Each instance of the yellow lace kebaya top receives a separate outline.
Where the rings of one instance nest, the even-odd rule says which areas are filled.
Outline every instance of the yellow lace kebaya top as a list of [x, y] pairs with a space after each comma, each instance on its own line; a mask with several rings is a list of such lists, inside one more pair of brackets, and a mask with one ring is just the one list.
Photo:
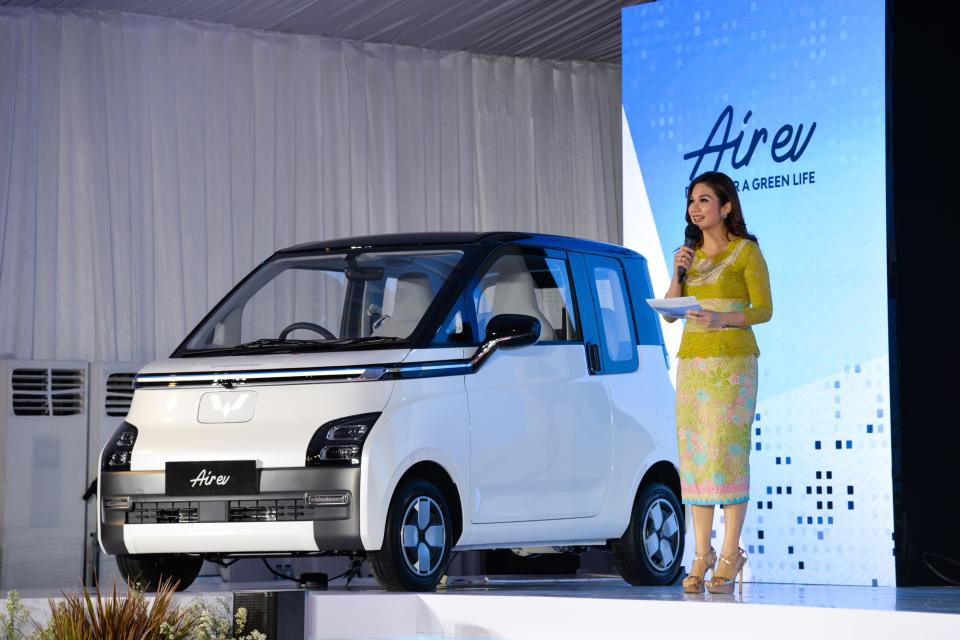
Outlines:
[[769, 321], [772, 315], [772, 303], [767, 265], [757, 243], [746, 238], [736, 237], [722, 250], [710, 258], [699, 248], [682, 285], [682, 296], [695, 296], [704, 309], [723, 312], [742, 311], [745, 317], [745, 327], [708, 328], [691, 321], [685, 322], [678, 358], [760, 354], [751, 325]]

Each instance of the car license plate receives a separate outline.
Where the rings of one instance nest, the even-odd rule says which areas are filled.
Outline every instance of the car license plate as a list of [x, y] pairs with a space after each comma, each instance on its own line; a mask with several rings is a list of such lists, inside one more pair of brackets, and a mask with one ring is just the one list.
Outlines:
[[167, 462], [165, 468], [165, 491], [167, 496], [243, 495], [259, 494], [257, 465], [255, 460], [239, 460], [241, 461]]

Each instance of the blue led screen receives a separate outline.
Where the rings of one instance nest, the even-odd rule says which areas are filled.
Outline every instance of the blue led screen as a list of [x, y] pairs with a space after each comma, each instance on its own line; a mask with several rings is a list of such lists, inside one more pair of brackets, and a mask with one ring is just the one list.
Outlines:
[[[623, 126], [624, 243], [648, 257], [656, 295], [663, 296], [669, 282], [673, 251], [683, 242], [685, 190], [693, 176], [711, 169], [729, 174], [737, 184], [749, 231], [757, 236], [770, 271], [774, 311], [771, 322], [753, 327], [760, 347], [758, 396], [751, 455], [751, 499], [742, 541], [750, 556], [747, 570], [754, 581], [893, 586], [895, 581], [890, 467], [886, 215], [884, 2], [843, 0], [827, 2], [664, 0], [623, 9]], [[681, 323], [662, 323], [674, 376]], [[717, 510], [717, 549], [722, 535], [722, 514]]]

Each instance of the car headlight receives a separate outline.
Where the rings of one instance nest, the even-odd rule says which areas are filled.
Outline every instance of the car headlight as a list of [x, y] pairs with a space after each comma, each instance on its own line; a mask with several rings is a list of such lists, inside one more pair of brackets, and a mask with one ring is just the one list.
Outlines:
[[306, 452], [305, 465], [309, 467], [324, 466], [350, 466], [359, 465], [363, 444], [374, 424], [382, 413], [377, 412], [352, 416], [331, 421], [318, 428], [311, 439]]
[[131, 467], [132, 453], [138, 434], [138, 428], [124, 421], [113, 434], [101, 453], [101, 471], [129, 471]]

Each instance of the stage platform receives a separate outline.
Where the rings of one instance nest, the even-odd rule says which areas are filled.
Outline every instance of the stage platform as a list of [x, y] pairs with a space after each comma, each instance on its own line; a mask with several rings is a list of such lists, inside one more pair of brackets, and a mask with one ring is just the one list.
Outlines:
[[[655, 637], [728, 639], [763, 638], [818, 640], [825, 638], [960, 638], [960, 588], [899, 588], [745, 583], [743, 595], [685, 595], [679, 587], [631, 587], [618, 578], [539, 579], [525, 578], [458, 578], [436, 592], [423, 594], [391, 593], [380, 590], [371, 579], [361, 579], [348, 586], [333, 585], [326, 591], [304, 591], [304, 638], [320, 640], [378, 639], [383, 640], [494, 638], [505, 640], [549, 639], [566, 640]], [[235, 591], [266, 591], [290, 589], [281, 581], [241, 584], [218, 584], [200, 581], [177, 599], [184, 604], [195, 598], [231, 598]], [[49, 598], [60, 594], [28, 592], [21, 595], [36, 618], [42, 619]]]

